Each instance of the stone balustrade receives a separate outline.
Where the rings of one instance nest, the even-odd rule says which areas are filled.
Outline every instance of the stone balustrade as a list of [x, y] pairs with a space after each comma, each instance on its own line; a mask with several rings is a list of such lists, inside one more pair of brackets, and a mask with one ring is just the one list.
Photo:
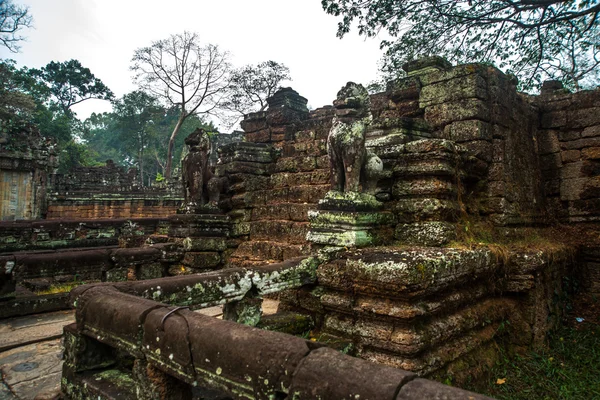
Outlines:
[[286, 288], [297, 288], [316, 281], [317, 258], [299, 258], [282, 263], [249, 269], [235, 269], [188, 276], [174, 277], [146, 281], [82, 286], [71, 292], [71, 301], [76, 309], [76, 323], [65, 327], [65, 361], [63, 369], [62, 390], [67, 399], [122, 399], [126, 398], [149, 399], [233, 398], [238, 399], [412, 399], [435, 398], [458, 399], [482, 399], [486, 397], [417, 377], [414, 373], [375, 364], [343, 354], [318, 343], [282, 333], [268, 331], [226, 320], [221, 320], [194, 312], [180, 305], [196, 308], [225, 303], [226, 307], [252, 296], [257, 297]]

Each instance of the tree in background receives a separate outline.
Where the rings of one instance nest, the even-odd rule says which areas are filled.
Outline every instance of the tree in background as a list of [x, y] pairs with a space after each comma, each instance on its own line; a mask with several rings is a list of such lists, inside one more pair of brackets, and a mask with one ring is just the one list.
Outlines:
[[152, 138], [152, 134], [157, 132], [152, 125], [159, 122], [163, 118], [165, 113], [163, 108], [159, 104], [156, 98], [149, 95], [141, 91], [135, 91], [125, 95], [120, 99], [113, 103], [113, 111], [118, 139], [122, 146], [126, 148], [128, 153], [137, 156], [136, 162], [139, 172], [140, 182], [143, 186], [144, 178], [144, 152], [149, 145]]
[[24, 124], [30, 121], [36, 106], [33, 98], [20, 90], [20, 82], [15, 77], [15, 63], [11, 59], [0, 63], [0, 129], [4, 138], [11, 132], [18, 129]]
[[12, 0], [0, 0], [0, 43], [11, 51], [15, 53], [19, 51], [18, 42], [24, 40], [24, 37], [19, 35], [19, 31], [32, 26], [32, 18], [27, 7], [13, 4]]
[[322, 6], [327, 13], [343, 17], [338, 26], [337, 36], [343, 37], [357, 21], [359, 34], [372, 37], [384, 30], [396, 40], [382, 40], [381, 47], [386, 49], [383, 69], [386, 74], [396, 74], [403, 63], [420, 56], [429, 55], [441, 55], [455, 62], [484, 62], [497, 63], [500, 68], [506, 68], [520, 79], [523, 90], [538, 87], [546, 79], [560, 79], [567, 85], [578, 89], [583, 85], [597, 82], [600, 63], [600, 39], [599, 24], [600, 2], [596, 0], [404, 0], [322, 0]]
[[175, 107], [179, 110], [178, 119], [169, 137], [165, 175], [167, 179], [171, 177], [173, 150], [176, 138], [184, 122], [190, 117], [196, 115], [207, 115], [221, 105], [228, 86], [228, 76], [230, 69], [228, 52], [222, 52], [217, 46], [209, 44], [201, 47], [198, 35], [194, 33], [184, 32], [183, 34], [173, 35], [166, 39], [153, 42], [150, 46], [137, 49], [134, 53], [131, 69], [136, 73], [134, 78], [142, 90], [164, 102], [168, 108]]
[[[137, 167], [140, 171], [140, 181], [145, 185], [150, 185], [158, 175], [165, 175], [169, 136], [179, 119], [179, 109], [175, 107], [167, 109], [154, 98], [142, 92], [136, 91], [125, 95], [113, 104], [113, 112], [93, 114], [83, 123], [84, 127], [82, 137], [90, 152], [95, 155], [94, 162], [103, 163], [108, 159], [113, 160], [116, 164], [128, 167]], [[215, 131], [214, 125], [204, 122], [198, 115], [192, 115], [183, 122], [180, 131], [189, 133], [200, 127], [210, 131]], [[178, 135], [174, 144], [173, 158], [179, 161], [184, 145], [185, 135]]]
[[289, 68], [282, 64], [272, 61], [267, 61], [255, 65], [247, 65], [241, 68], [234, 70], [231, 75], [227, 100], [224, 104], [224, 108], [237, 114], [239, 120], [239, 115], [243, 115], [254, 111], [262, 111], [266, 109], [268, 105], [266, 99], [273, 95], [280, 87], [282, 82], [287, 80], [291, 80]]
[[112, 98], [112, 92], [86, 68], [82, 67], [76, 59], [63, 63], [52, 62], [41, 69], [17, 68], [13, 60], [5, 60], [0, 63], [1, 82], [0, 86], [7, 94], [2, 96], [0, 107], [0, 123], [5, 135], [12, 133], [17, 134], [26, 127], [25, 123], [36, 125], [42, 136], [53, 139], [57, 144], [60, 159], [59, 172], [64, 172], [78, 165], [88, 165], [94, 157], [80, 140], [82, 125], [70, 108], [74, 105], [90, 98]]
[[71, 107], [86, 100], [93, 99], [110, 100], [114, 98], [112, 91], [99, 79], [94, 76], [88, 68], [83, 67], [78, 60], [70, 60], [65, 62], [51, 62], [41, 69], [29, 69], [28, 74], [36, 80], [41, 93], [46, 95], [47, 99], [51, 105], [57, 107], [66, 115], [72, 113]]

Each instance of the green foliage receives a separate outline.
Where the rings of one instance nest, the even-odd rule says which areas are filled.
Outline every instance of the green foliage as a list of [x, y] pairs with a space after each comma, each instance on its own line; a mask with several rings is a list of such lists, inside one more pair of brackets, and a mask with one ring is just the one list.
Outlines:
[[12, 0], [0, 0], [0, 43], [12, 52], [18, 52], [19, 48], [18, 43], [19, 42], [25, 39], [21, 36], [18, 33], [24, 28], [32, 26], [32, 18], [27, 7], [25, 6], [15, 5]]
[[381, 47], [386, 49], [383, 70], [389, 74], [395, 74], [405, 62], [421, 56], [440, 55], [454, 62], [492, 62], [521, 79], [521, 88], [528, 89], [537, 87], [546, 79], [560, 79], [568, 86], [576, 88], [597, 83], [600, 60], [600, 40], [599, 19], [600, 5], [598, 0], [571, 0], [567, 1], [547, 0], [409, 0], [405, 1], [387, 0], [322, 0], [322, 6], [327, 13], [341, 17], [338, 27], [338, 36], [343, 37], [357, 21], [359, 34], [374, 37], [383, 29], [394, 39], [382, 41]]
[[[83, 130], [82, 137], [89, 148], [96, 153], [94, 161], [102, 163], [109, 159], [122, 166], [135, 167], [139, 169], [143, 184], [150, 184], [156, 180], [157, 174], [164, 177], [166, 164], [169, 136], [178, 122], [180, 111], [176, 108], [165, 108], [154, 98], [145, 93], [136, 91], [125, 95], [113, 103], [113, 113], [92, 114], [83, 124]], [[181, 127], [182, 135], [178, 135], [174, 144], [174, 159], [179, 160], [184, 147], [185, 136], [200, 126], [207, 130], [215, 130], [214, 126], [205, 122], [197, 116], [191, 116], [184, 121]]]
[[73, 168], [79, 166], [87, 166], [102, 165], [99, 163], [95, 162], [95, 152], [83, 143], [78, 143], [72, 140], [59, 147], [59, 162], [58, 173], [67, 173]]
[[228, 98], [224, 105], [226, 109], [242, 115], [255, 111], [262, 111], [266, 109], [268, 105], [266, 99], [274, 94], [279, 89], [282, 82], [291, 79], [289, 70], [284, 64], [280, 64], [274, 61], [267, 61], [255, 65], [247, 65], [241, 68], [234, 70], [231, 74]]
[[109, 99], [113, 96], [111, 91], [87, 69], [75, 59], [64, 63], [51, 62], [41, 69], [17, 68], [13, 60], [5, 60], [0, 63], [0, 126], [3, 136], [20, 134], [35, 127], [43, 137], [53, 139], [56, 143], [60, 161], [59, 171], [63, 172], [80, 165], [93, 165], [97, 156], [93, 151], [89, 150], [81, 140], [85, 128], [71, 110], [72, 106], [90, 98]]
[[36, 106], [33, 98], [27, 94], [20, 91], [19, 83], [15, 78], [15, 63], [11, 60], [7, 60], [0, 63], [0, 133], [4, 137], [24, 129], [31, 122]]
[[38, 85], [43, 88], [41, 93], [45, 93], [50, 99], [50, 106], [58, 107], [65, 115], [70, 115], [72, 106], [89, 99], [96, 99], [111, 100], [114, 96], [111, 90], [99, 79], [94, 76], [88, 68], [83, 67], [77, 59], [64, 62], [51, 62], [41, 69], [29, 69], [28, 74], [36, 80]]
[[589, 324], [581, 329], [576, 329], [569, 327], [563, 327], [551, 335], [548, 347], [543, 349], [512, 357], [507, 354], [503, 354], [500, 360], [491, 372], [490, 379], [483, 384], [475, 385], [467, 389], [483, 393], [498, 399], [514, 400], [521, 399], [525, 400], [536, 399], [600, 399], [600, 381], [597, 377], [600, 373], [600, 326], [593, 324]]

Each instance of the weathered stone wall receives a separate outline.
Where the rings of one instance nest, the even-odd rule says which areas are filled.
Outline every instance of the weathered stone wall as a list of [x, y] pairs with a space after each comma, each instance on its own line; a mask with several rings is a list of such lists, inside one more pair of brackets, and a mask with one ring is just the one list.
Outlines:
[[134, 218], [163, 218], [174, 214], [181, 204], [183, 197], [170, 197], [134, 195], [114, 196], [117, 198], [113, 198], [104, 195], [96, 196], [91, 195], [84, 198], [68, 198], [52, 197], [49, 201], [46, 219], [75, 219]]
[[469, 64], [452, 67], [441, 60], [430, 59], [409, 64], [406, 68], [409, 76], [416, 76], [422, 86], [419, 102], [420, 107], [424, 109], [425, 117], [439, 137], [454, 141], [464, 149], [469, 157], [468, 170], [471, 176], [465, 180], [461, 195], [462, 200], [469, 205], [468, 214], [480, 214], [488, 218], [496, 225], [518, 225], [535, 223], [545, 217], [545, 199], [540, 185], [541, 175], [535, 143], [535, 134], [538, 123], [536, 109], [516, 89], [515, 81], [495, 68], [478, 64]]
[[[385, 92], [371, 96], [371, 111], [373, 118], [366, 131], [366, 147], [383, 161], [384, 171], [375, 194], [384, 204], [384, 210], [393, 214], [393, 236], [383, 236], [383, 244], [396, 240], [406, 244], [443, 245], [456, 238], [456, 222], [469, 216], [477, 216], [498, 226], [527, 225], [549, 221], [535, 136], [538, 124], [537, 108], [528, 97], [517, 93], [514, 80], [492, 67], [472, 64], [453, 67], [439, 58], [429, 58], [406, 66], [408, 77], [389, 82]], [[230, 215], [236, 224], [240, 245], [231, 258], [233, 264], [281, 260], [309, 251], [304, 238], [308, 228], [307, 210], [314, 209], [328, 190], [329, 175], [326, 142], [334, 110], [328, 107], [308, 113], [297, 105], [298, 95], [289, 91], [279, 95], [287, 99], [263, 112], [249, 115], [242, 124], [247, 143], [261, 143], [264, 152], [260, 161], [256, 156], [259, 150], [230, 149], [217, 168], [218, 174], [229, 177], [231, 193]]]
[[42, 138], [37, 130], [31, 127], [31, 131], [24, 131], [17, 135], [11, 134], [0, 143], [0, 221], [7, 221], [27, 219], [35, 219], [43, 217], [46, 212], [46, 195], [49, 176], [57, 166], [57, 162], [52, 143]]
[[81, 219], [165, 217], [174, 214], [183, 201], [183, 193], [178, 180], [167, 186], [145, 187], [140, 187], [137, 178], [137, 171], [133, 169], [127, 171], [111, 162], [107, 162], [106, 166], [96, 167], [78, 167], [68, 174], [59, 174], [51, 176], [51, 183], [48, 201], [46, 219]]
[[237, 266], [253, 265], [279, 261], [309, 253], [309, 247], [306, 241], [306, 234], [308, 230], [308, 210], [315, 207], [318, 200], [322, 198], [329, 187], [329, 169], [325, 142], [331, 122], [332, 112], [328, 109], [320, 109], [309, 113], [306, 107], [306, 100], [290, 89], [282, 92], [280, 97], [272, 98], [268, 112], [250, 114], [242, 124], [247, 142], [226, 146], [223, 150], [216, 174], [228, 177], [230, 184], [229, 215], [234, 223], [232, 235], [240, 241], [236, 250], [231, 254], [230, 263]]
[[166, 220], [157, 218], [122, 219], [112, 218], [113, 219], [67, 220], [62, 219], [30, 221], [0, 222], [0, 253], [49, 249], [90, 247], [119, 245], [119, 238], [123, 232], [124, 227], [135, 227], [136, 232], [141, 236], [157, 233], [166, 233]]
[[543, 184], [553, 216], [563, 222], [588, 222], [600, 220], [600, 89], [572, 94], [559, 87], [553, 88], [548, 84], [539, 97], [533, 98], [532, 102], [539, 108], [540, 118], [540, 128], [537, 133], [538, 146], [543, 174]]
[[317, 268], [318, 285], [282, 294], [283, 308], [311, 314], [318, 323], [317, 328], [325, 340], [344, 344], [357, 356], [376, 362], [443, 379], [450, 377], [459, 383], [480, 375], [495, 362], [498, 357], [496, 339], [519, 348], [544, 344], [547, 332], [557, 327], [562, 318], [565, 295], [562, 290], [562, 278], [573, 265], [574, 250], [565, 246], [554, 250], [512, 252], [505, 258], [485, 247], [474, 249], [427, 247], [391, 247], [369, 248], [339, 253]]

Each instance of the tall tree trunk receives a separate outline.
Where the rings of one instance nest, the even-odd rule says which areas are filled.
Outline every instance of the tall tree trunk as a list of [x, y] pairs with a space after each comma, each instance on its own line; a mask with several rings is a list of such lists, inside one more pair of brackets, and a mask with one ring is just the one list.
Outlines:
[[142, 137], [140, 140], [139, 157], [138, 155], [139, 159], [138, 164], [139, 162], [140, 177], [139, 182], [140, 180], [140, 184], [143, 188], [144, 184], [143, 178], [144, 174], [144, 167], [143, 158], [144, 142]]
[[182, 112], [172, 133], [169, 141], [167, 157], [167, 162], [165, 170], [165, 176], [168, 180], [171, 178], [172, 162], [174, 142], [177, 135], [186, 117], [185, 112]]

